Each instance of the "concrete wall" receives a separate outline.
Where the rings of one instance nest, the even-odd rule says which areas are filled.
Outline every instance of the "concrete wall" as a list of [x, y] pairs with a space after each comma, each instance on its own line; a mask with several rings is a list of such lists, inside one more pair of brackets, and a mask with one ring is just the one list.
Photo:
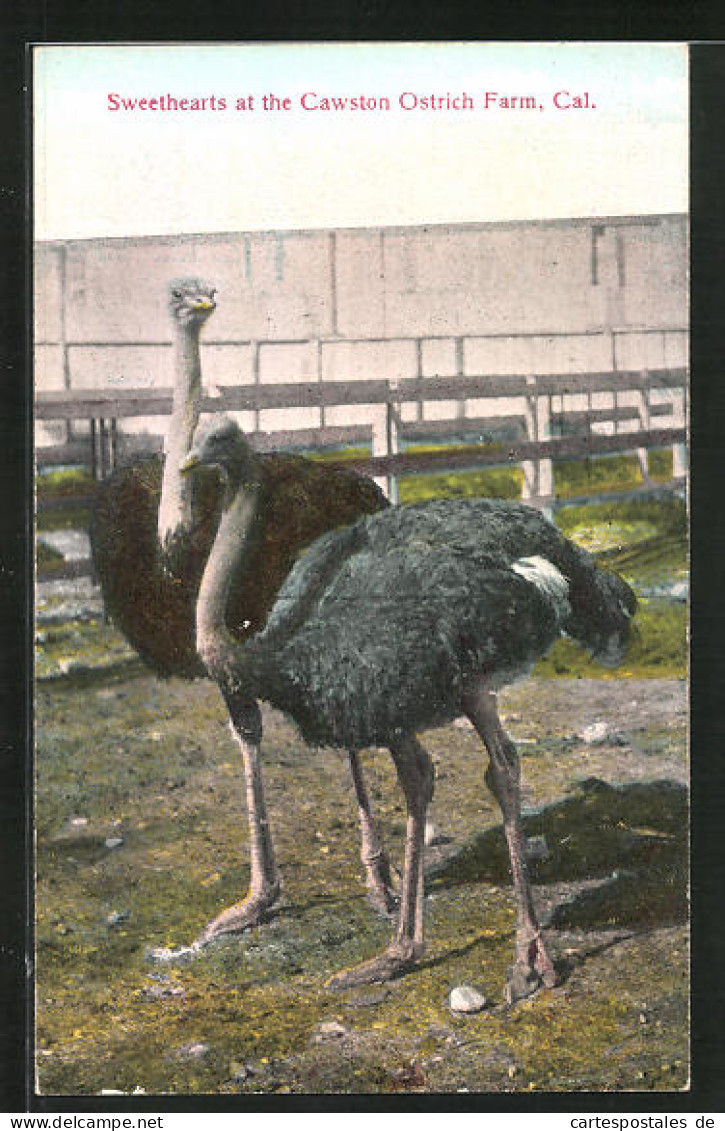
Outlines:
[[[325, 231], [277, 232], [50, 242], [36, 245], [36, 380], [38, 389], [171, 385], [171, 354], [164, 296], [167, 281], [175, 275], [199, 274], [217, 285], [219, 306], [203, 335], [202, 358], [205, 382], [218, 384], [601, 370], [687, 364], [687, 229], [684, 215], [603, 219]], [[319, 424], [319, 412], [299, 410], [282, 421], [278, 410], [258, 422], [263, 429]], [[343, 406], [325, 411], [327, 424], [358, 422], [366, 411]], [[422, 416], [445, 415], [445, 405], [423, 405]]]

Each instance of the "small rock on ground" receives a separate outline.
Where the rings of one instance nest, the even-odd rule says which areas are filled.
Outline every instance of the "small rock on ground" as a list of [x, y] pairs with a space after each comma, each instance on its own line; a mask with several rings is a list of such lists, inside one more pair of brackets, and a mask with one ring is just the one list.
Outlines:
[[206, 1058], [210, 1054], [211, 1050], [210, 1046], [205, 1043], [199, 1042], [197, 1043], [190, 1043], [182, 1046], [176, 1050], [175, 1056], [182, 1059], [199, 1060]]
[[473, 987], [465, 985], [454, 988], [451, 992], [449, 999], [449, 1004], [451, 1011], [463, 1013], [474, 1013], [479, 1012], [484, 1009], [487, 1003], [486, 997]]
[[234, 1062], [230, 1065], [231, 1077], [234, 1082], [243, 1082], [245, 1081], [255, 1074], [255, 1070], [251, 1065], [241, 1064], [237, 1062]]
[[591, 745], [607, 742], [614, 737], [614, 733], [607, 722], [603, 721], [599, 721], [591, 724], [585, 727], [578, 733], [576, 737]]
[[126, 922], [130, 919], [130, 912], [126, 910], [122, 911], [114, 911], [109, 914], [106, 919], [106, 922], [109, 927], [113, 927], [118, 926]]
[[143, 997], [149, 1000], [161, 1000], [171, 998], [181, 998], [185, 997], [185, 991], [182, 986], [167, 984], [161, 984], [155, 983], [143, 986]]
[[315, 1043], [321, 1043], [326, 1041], [342, 1039], [348, 1032], [338, 1021], [330, 1021], [326, 1022], [322, 1022], [318, 1027], [314, 1035], [313, 1039]]

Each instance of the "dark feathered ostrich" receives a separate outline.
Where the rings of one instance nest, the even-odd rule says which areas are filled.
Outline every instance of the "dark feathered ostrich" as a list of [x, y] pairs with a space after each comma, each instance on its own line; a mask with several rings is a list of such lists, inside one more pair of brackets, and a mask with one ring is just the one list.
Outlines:
[[[442, 501], [384, 511], [320, 539], [296, 565], [280, 592], [265, 629], [241, 646], [228, 632], [225, 617], [235, 565], [252, 530], [262, 484], [259, 464], [234, 422], [218, 421], [189, 454], [184, 468], [202, 465], [220, 468], [225, 484], [222, 517], [200, 588], [197, 609], [197, 647], [207, 669], [223, 691], [233, 721], [259, 698], [288, 713], [308, 743], [353, 749], [387, 745], [393, 757], [409, 811], [397, 932], [383, 955], [333, 978], [336, 988], [389, 979], [409, 969], [423, 953], [423, 857], [425, 814], [434, 789], [431, 761], [415, 734], [466, 713], [486, 745], [490, 761], [486, 779], [502, 809], [517, 905], [515, 957], [506, 990], [509, 1001], [557, 980], [544, 944], [527, 876], [520, 810], [519, 763], [514, 745], [504, 731], [497, 712], [496, 689], [526, 672], [564, 631], [608, 665], [622, 657], [637, 601], [622, 579], [600, 570], [589, 555], [565, 538], [535, 510], [519, 504], [495, 500]], [[197, 948], [234, 928], [235, 910], [214, 919], [193, 946]]]
[[[180, 466], [190, 447], [199, 418], [201, 398], [200, 331], [215, 308], [215, 289], [199, 278], [171, 281], [168, 295], [173, 334], [175, 378], [172, 416], [166, 443], [166, 459], [146, 458], [115, 472], [100, 488], [91, 523], [93, 557], [107, 612], [137, 652], [159, 674], [190, 678], [206, 675], [195, 648], [195, 607], [200, 580], [214, 538], [220, 484], [213, 473], [192, 483], [180, 475]], [[323, 533], [387, 506], [386, 498], [373, 482], [346, 469], [333, 469], [292, 455], [270, 454], [258, 456], [259, 488], [252, 527], [232, 579], [225, 624], [239, 641], [261, 630], [279, 589], [301, 551]], [[261, 772], [256, 755], [261, 720], [253, 700], [245, 712], [235, 712], [236, 735], [243, 753], [251, 840], [250, 893], [239, 914], [239, 926], [258, 923], [276, 900], [280, 886], [266, 812]], [[388, 864], [377, 837], [359, 763], [354, 755], [351, 764], [362, 828], [362, 856], [373, 902], [388, 911], [395, 903]]]

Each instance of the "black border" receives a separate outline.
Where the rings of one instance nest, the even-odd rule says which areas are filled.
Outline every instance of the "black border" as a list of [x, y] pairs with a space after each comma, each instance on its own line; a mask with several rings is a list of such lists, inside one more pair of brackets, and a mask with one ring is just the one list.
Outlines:
[[0, 120], [4, 143], [0, 148], [0, 321], [0, 569], [0, 765], [0, 858], [3, 862], [0, 887], [0, 1107], [14, 1101], [15, 1110], [22, 1111], [27, 1057], [29, 986], [27, 969], [29, 909], [26, 867], [30, 858], [29, 771], [30, 681], [29, 656], [30, 468], [29, 464], [30, 386], [26, 367], [28, 363], [26, 313], [29, 309], [29, 259], [26, 253], [26, 198], [25, 157], [28, 120], [23, 94], [24, 54], [12, 36], [0, 36]]
[[689, 0], [688, 4], [669, 0], [602, 0], [597, 4], [584, 4], [579, 0], [559, 0], [558, 5], [521, 0], [451, 0], [446, 4], [430, 0], [309, 0], [304, 6], [292, 0], [209, 0], [204, 5], [178, 0], [172, 8], [139, 0], [64, 0], [63, 4], [45, 0], [27, 0], [2, 17], [16, 39], [38, 42], [156, 42], [346, 40], [550, 40], [622, 40], [695, 42], [715, 41], [725, 35], [725, 14], [715, 0]]
[[712, 1096], [711, 1110], [725, 1098], [725, 1036], [722, 1023], [725, 1013], [723, 895], [725, 891], [725, 861], [721, 831], [725, 809], [725, 729], [723, 721], [725, 603], [724, 599], [725, 512], [720, 461], [725, 443], [725, 384], [723, 368], [725, 229], [723, 190], [725, 180], [725, 44], [692, 47], [691, 114], [692, 301], [691, 454], [692, 593], [691, 744], [692, 788], [693, 1096]]
[[127, 0], [57, 5], [53, 11], [36, 0], [29, 0], [11, 15], [1, 14], [0, 59], [0, 119], [4, 143], [0, 150], [0, 252], [5, 265], [0, 316], [0, 515], [3, 519], [0, 546], [0, 758], [0, 829], [3, 865], [0, 915], [0, 1108], [8, 1112], [261, 1111], [426, 1111], [437, 1110], [528, 1112], [716, 1112], [725, 1110], [723, 898], [725, 894], [722, 827], [725, 808], [723, 723], [719, 709], [723, 694], [725, 502], [720, 465], [725, 437], [725, 381], [721, 372], [721, 328], [725, 320], [722, 265], [725, 260], [725, 44], [701, 42], [692, 47], [692, 377], [693, 666], [692, 670], [693, 870], [693, 1089], [685, 1093], [572, 1093], [552, 1095], [164, 1097], [160, 1098], [34, 1097], [25, 1052], [29, 1032], [30, 991], [26, 968], [28, 912], [25, 861], [30, 847], [28, 745], [30, 732], [29, 619], [30, 384], [29, 379], [30, 243], [27, 169], [29, 110], [26, 96], [25, 45], [30, 42], [269, 40], [501, 39], [686, 40], [725, 32], [716, 4], [606, 4], [595, 12], [568, 1], [556, 9], [558, 27], [552, 28], [552, 12], [528, 15], [523, 4], [490, 5], [484, 15], [478, 2], [441, 7], [369, 0], [321, 3], [315, 11], [270, 2], [216, 3], [173, 8], [173, 28], [170, 8], [149, 4], [137, 8]]

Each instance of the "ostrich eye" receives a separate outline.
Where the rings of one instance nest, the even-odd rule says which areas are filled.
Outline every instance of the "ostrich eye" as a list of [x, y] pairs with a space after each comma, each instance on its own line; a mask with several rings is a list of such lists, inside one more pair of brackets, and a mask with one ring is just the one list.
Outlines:
[[180, 300], [183, 296], [182, 297], [182, 293], [179, 289], [175, 289], [170, 293], [172, 293], [172, 297], [177, 300]]

